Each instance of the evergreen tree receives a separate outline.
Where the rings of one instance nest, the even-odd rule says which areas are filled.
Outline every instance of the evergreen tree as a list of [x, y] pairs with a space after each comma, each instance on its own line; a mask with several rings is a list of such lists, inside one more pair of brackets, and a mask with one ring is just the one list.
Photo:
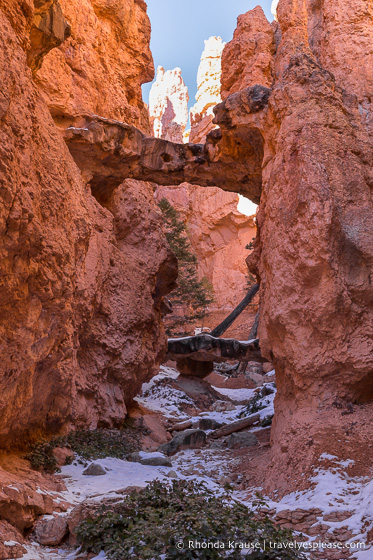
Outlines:
[[180, 218], [178, 211], [174, 208], [166, 198], [162, 198], [158, 205], [162, 212], [167, 241], [178, 260], [179, 271], [178, 278], [178, 287], [168, 296], [174, 308], [182, 307], [184, 313], [182, 317], [174, 315], [171, 322], [175, 325], [181, 326], [199, 319], [203, 319], [206, 313], [207, 308], [213, 301], [213, 292], [212, 287], [205, 277], [199, 280], [197, 272], [198, 260], [191, 247], [187, 232], [186, 226]]

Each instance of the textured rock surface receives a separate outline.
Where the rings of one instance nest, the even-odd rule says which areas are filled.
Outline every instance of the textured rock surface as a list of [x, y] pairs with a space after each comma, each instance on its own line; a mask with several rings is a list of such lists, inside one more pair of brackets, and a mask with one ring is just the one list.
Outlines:
[[180, 451], [188, 449], [199, 449], [203, 447], [206, 443], [206, 434], [203, 430], [195, 429], [192, 429], [177, 433], [170, 442], [163, 444], [158, 450], [167, 455], [171, 456], [175, 454]]
[[[0, 111], [0, 180], [1, 184], [0, 229], [1, 248], [0, 313], [1, 356], [0, 377], [0, 445], [23, 445], [24, 439], [66, 429], [73, 424], [79, 426], [115, 425], [123, 421], [129, 403], [145, 379], [151, 377], [166, 348], [166, 341], [161, 324], [162, 297], [172, 286], [176, 274], [175, 261], [170, 255], [162, 230], [162, 220], [154, 202], [152, 185], [130, 181], [123, 184], [107, 200], [107, 209], [97, 203], [87, 188], [32, 80], [31, 72], [26, 63], [27, 38], [33, 22], [33, 9], [27, 11], [25, 2], [0, 2], [0, 49], [2, 53]], [[80, 76], [74, 83], [74, 88], [83, 83]], [[111, 91], [108, 75], [104, 85]], [[62, 49], [57, 57], [68, 56]], [[108, 114], [113, 109], [108, 99]], [[20, 17], [22, 3], [24, 16]], [[88, 75], [86, 83], [91, 87]]]
[[[65, 131], [64, 136], [73, 157], [87, 179], [94, 195], [102, 201], [110, 197], [112, 193], [125, 178], [153, 181], [162, 185], [179, 184], [183, 182], [197, 183], [202, 186], [216, 186], [244, 194], [255, 202], [259, 201], [261, 189], [261, 163], [263, 155], [262, 136], [256, 129], [234, 129], [228, 121], [229, 132], [224, 134], [219, 130], [211, 130], [204, 145], [194, 144], [176, 144], [165, 140], [145, 136], [139, 129], [123, 123], [99, 117], [82, 116], [74, 121], [75, 126], [68, 127]], [[263, 94], [258, 103], [256, 91], [247, 93], [246, 102], [248, 112], [257, 112], [268, 99]]]
[[191, 130], [189, 137], [189, 141], [195, 143], [201, 143], [205, 142], [207, 134], [215, 127], [212, 123], [214, 116], [213, 107], [221, 101], [220, 89], [221, 87], [221, 57], [225, 43], [223, 43], [220, 37], [210, 37], [205, 43], [205, 47], [202, 54], [197, 76], [197, 87], [196, 102], [190, 111]]
[[[246, 56], [242, 61], [223, 56], [223, 67], [235, 80], [226, 80], [225, 95], [233, 92], [216, 111], [216, 122], [224, 127], [242, 125], [258, 128], [264, 138], [263, 187], [258, 217], [259, 232], [256, 248], [249, 260], [250, 269], [261, 278], [261, 309], [259, 336], [263, 354], [274, 361], [278, 390], [275, 419], [272, 427], [273, 467], [268, 484], [283, 489], [304, 471], [304, 465], [311, 464], [318, 450], [327, 450], [333, 440], [344, 441], [343, 416], [332, 415], [332, 404], [337, 397], [345, 401], [370, 401], [373, 396], [372, 372], [373, 362], [373, 295], [370, 277], [373, 263], [372, 160], [372, 143], [367, 133], [371, 116], [367, 111], [366, 93], [371, 87], [371, 71], [360, 72], [370, 58], [373, 32], [371, 21], [372, 6], [364, 1], [356, 0], [344, 14], [340, 2], [307, 3], [301, 0], [280, 0], [277, 11], [282, 37], [272, 61], [268, 59], [269, 34], [263, 46], [264, 53], [263, 72], [271, 66], [274, 79], [273, 89], [267, 91], [268, 103], [255, 113], [244, 111], [246, 93], [233, 93], [242, 86], [240, 74], [243, 65], [247, 64], [246, 85], [253, 91], [258, 83], [267, 86]], [[231, 44], [227, 44], [228, 55], [248, 40], [255, 43], [264, 28], [252, 11], [247, 18], [253, 23], [249, 35], [239, 27]], [[299, 456], [300, 442], [309, 439], [311, 449]], [[324, 422], [322, 430], [319, 416], [322, 409]]]
[[308, 32], [309, 42], [312, 52], [319, 64], [333, 74], [338, 85], [357, 96], [359, 104], [359, 109], [363, 122], [373, 135], [373, 103], [372, 99], [373, 85], [373, 50], [372, 31], [373, 9], [372, 1], [356, 0], [347, 3], [342, 0], [323, 0], [319, 2], [311, 2], [308, 6]]
[[274, 27], [267, 20], [261, 7], [257, 6], [256, 8], [238, 17], [233, 40], [227, 44], [223, 52], [222, 59], [221, 94], [224, 100], [230, 94], [256, 84], [270, 87], [272, 83], [272, 63], [276, 45], [274, 31]]
[[134, 0], [83, 0], [79, 1], [59, 0], [63, 14], [71, 26], [71, 37], [58, 49], [53, 50], [44, 60], [42, 69], [38, 73], [38, 80], [56, 122], [63, 124], [72, 116], [83, 113], [96, 114], [120, 120], [137, 126], [149, 132], [148, 113], [142, 100], [141, 84], [152, 80], [154, 73], [153, 61], [149, 46], [150, 34], [150, 23], [147, 15], [145, 2]]
[[102, 476], [106, 475], [106, 471], [105, 470], [102, 466], [97, 463], [92, 463], [83, 471], [83, 475], [88, 476]]
[[0, 519], [0, 560], [6, 560], [18, 558], [22, 558], [26, 553], [26, 549], [22, 545], [23, 541], [23, 537], [21, 533], [6, 521]]
[[238, 195], [225, 192], [215, 187], [205, 188], [187, 184], [182, 184], [177, 187], [158, 187], [156, 194], [158, 200], [164, 197], [177, 209], [187, 225], [189, 238], [198, 259], [198, 269], [200, 277], [206, 277], [212, 286], [215, 300], [211, 306], [215, 309], [232, 309], [239, 303], [246, 291], [248, 273], [245, 258], [249, 252], [244, 248], [256, 236], [256, 229], [253, 217], [246, 216], [237, 211]]
[[183, 143], [183, 135], [188, 119], [188, 99], [189, 101], [188, 89], [185, 84], [182, 77], [180, 68], [176, 68], [172, 70], [165, 71], [163, 67], [159, 66], [157, 70], [157, 78], [152, 87], [149, 94], [149, 107], [150, 123], [155, 137], [164, 139], [179, 143]]
[[238, 433], [234, 433], [229, 436], [226, 442], [227, 447], [231, 449], [241, 449], [247, 447], [251, 447], [257, 445], [257, 439], [254, 433], [248, 432], [240, 432]]
[[35, 533], [36, 539], [41, 545], [48, 546], [55, 546], [61, 543], [67, 535], [68, 531], [68, 524], [66, 518], [60, 516], [56, 516], [51, 519], [42, 519], [36, 523], [35, 528]]
[[48, 475], [43, 475], [38, 472], [30, 470], [28, 462], [17, 456], [2, 456], [0, 464], [0, 519], [4, 520], [21, 532], [31, 528], [38, 517], [44, 514], [52, 514], [52, 512], [65, 512], [71, 505], [62, 500], [59, 491], [65, 489], [64, 484], [55, 477]]
[[71, 28], [65, 18], [60, 4], [58, 0], [35, 0], [35, 9], [32, 27], [30, 33], [30, 46], [27, 53], [27, 61], [34, 74], [40, 69], [45, 55], [54, 48], [60, 45], [70, 36]]

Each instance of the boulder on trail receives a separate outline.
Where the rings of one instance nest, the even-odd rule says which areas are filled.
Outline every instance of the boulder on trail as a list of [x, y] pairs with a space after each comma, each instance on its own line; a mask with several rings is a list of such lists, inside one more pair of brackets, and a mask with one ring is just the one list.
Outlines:
[[163, 453], [157, 452], [148, 453], [141, 451], [139, 452], [132, 453], [129, 460], [134, 462], [138, 462], [143, 465], [154, 466], [159, 466], [172, 467], [172, 463]]
[[173, 455], [182, 450], [187, 449], [198, 449], [203, 447], [206, 443], [206, 434], [203, 430], [197, 429], [191, 429], [181, 432], [177, 433], [170, 442], [163, 444], [158, 450], [168, 455]]
[[101, 476], [106, 474], [106, 472], [103, 467], [97, 463], [91, 463], [91, 465], [83, 471], [83, 475], [90, 476]]
[[226, 444], [229, 449], [236, 449], [255, 446], [257, 445], [257, 439], [254, 433], [246, 431], [243, 432], [233, 433], [226, 439]]
[[198, 423], [198, 428], [205, 431], [208, 430], [215, 430], [219, 428], [223, 425], [222, 423], [217, 421], [213, 418], [205, 417], [206, 418], [201, 418]]
[[36, 539], [41, 545], [48, 546], [54, 546], [59, 545], [68, 533], [68, 524], [66, 518], [61, 516], [57, 516], [50, 519], [42, 519], [36, 524], [35, 529], [35, 535]]

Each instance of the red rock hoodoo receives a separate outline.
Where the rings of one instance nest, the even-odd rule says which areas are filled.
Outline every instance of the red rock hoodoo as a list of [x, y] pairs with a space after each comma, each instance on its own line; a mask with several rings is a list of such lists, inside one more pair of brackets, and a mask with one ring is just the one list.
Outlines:
[[152, 87], [149, 94], [149, 110], [150, 122], [154, 136], [157, 138], [163, 138], [178, 143], [183, 143], [183, 135], [188, 119], [188, 99], [189, 101], [188, 89], [185, 84], [182, 77], [180, 68], [176, 68], [172, 70], [165, 71], [163, 67], [159, 66], [157, 70], [157, 78]]
[[[255, 250], [248, 260], [250, 269], [259, 275], [261, 308], [259, 335], [262, 351], [276, 366], [278, 385], [275, 421], [272, 431], [273, 453], [273, 484], [280, 488], [301, 474], [321, 449], [326, 450], [336, 441], [344, 442], [344, 418], [334, 419], [333, 404], [337, 398], [345, 402], [371, 402], [373, 395], [372, 375], [373, 361], [373, 316], [371, 275], [373, 260], [372, 163], [371, 110], [373, 29], [372, 24], [373, 6], [362, 0], [347, 4], [338, 1], [311, 3], [300, 0], [280, 0], [277, 10], [278, 23], [269, 26], [260, 7], [241, 17], [234, 38], [224, 51], [222, 85], [224, 103], [217, 108], [215, 122], [228, 129], [246, 125], [259, 129], [264, 141], [264, 154], [262, 168], [262, 192], [258, 216], [258, 236]], [[260, 110], [242, 116], [245, 93], [236, 93], [243, 85], [250, 88], [251, 96], [260, 85], [269, 88], [268, 103]], [[303, 452], [308, 441], [308, 452]]]
[[205, 43], [205, 47], [202, 54], [197, 76], [197, 87], [196, 102], [190, 111], [190, 116], [191, 128], [189, 138], [189, 142], [200, 143], [205, 142], [207, 134], [215, 127], [212, 123], [214, 116], [213, 109], [221, 100], [221, 79], [222, 67], [221, 63], [222, 53], [225, 45], [219, 37], [211, 36]]

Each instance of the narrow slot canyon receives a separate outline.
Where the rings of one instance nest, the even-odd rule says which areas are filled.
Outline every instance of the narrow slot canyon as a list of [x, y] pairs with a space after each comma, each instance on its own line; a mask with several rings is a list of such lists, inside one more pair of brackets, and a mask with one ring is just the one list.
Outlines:
[[265, 560], [369, 560], [373, 554], [373, 391], [373, 202], [373, 0], [284, 0], [207, 4], [189, 7], [166, 0], [7, 0], [0, 0], [0, 272], [0, 560], [147, 560], [242, 558]]

